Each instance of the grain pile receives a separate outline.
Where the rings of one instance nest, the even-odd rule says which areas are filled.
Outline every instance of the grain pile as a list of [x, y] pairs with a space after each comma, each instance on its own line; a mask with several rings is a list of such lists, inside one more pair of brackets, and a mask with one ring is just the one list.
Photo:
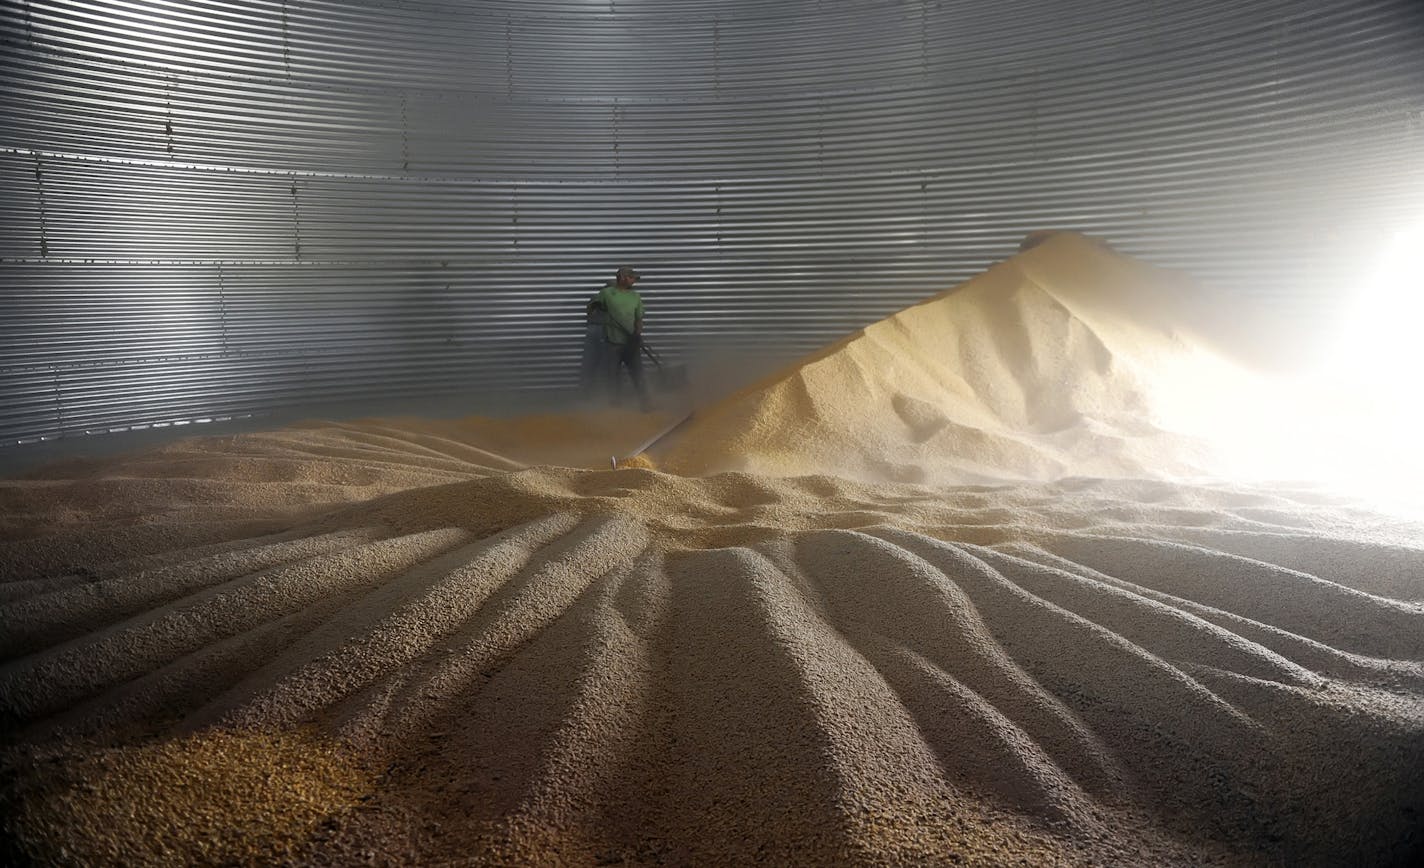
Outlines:
[[1219, 475], [1228, 460], [1239, 466], [1242, 457], [1221, 447], [1238, 447], [1245, 418], [1261, 398], [1255, 374], [1235, 356], [1236, 343], [1206, 313], [1215, 302], [1189, 280], [1118, 255], [1080, 235], [1056, 234], [964, 284], [886, 318], [698, 413], [696, 422], [654, 454], [661, 467], [681, 475], [733, 470], [784, 475], [830, 472], [856, 479], [951, 483], [1091, 476], [1185, 478]]
[[[370, 775], [328, 741], [299, 733], [257, 734], [216, 731], [155, 744], [93, 749], [67, 761], [64, 756], [27, 757], [26, 787], [14, 796], [15, 825], [23, 839], [10, 843], [20, 858], [36, 852], [69, 864], [132, 864], [136, 858], [153, 865], [229, 864], [253, 859], [271, 863], [291, 856], [314, 834], [320, 821], [370, 798]], [[63, 841], [23, 840], [35, 830], [63, 827]]]
[[1239, 369], [1181, 297], [1129, 292], [1142, 268], [1083, 240], [1050, 238], [963, 288], [908, 310], [710, 408], [648, 459], [662, 468], [594, 469], [669, 421], [635, 414], [494, 421], [369, 420], [175, 444], [155, 453], [61, 466], [0, 485], [7, 511], [0, 551], [0, 704], [8, 857], [47, 863], [404, 863], [452, 860], [494, 864], [998, 864], [1405, 863], [1424, 846], [1424, 526], [1382, 516], [1311, 487], [1172, 480], [1213, 469], [1212, 431], [1194, 429], [1165, 384]]

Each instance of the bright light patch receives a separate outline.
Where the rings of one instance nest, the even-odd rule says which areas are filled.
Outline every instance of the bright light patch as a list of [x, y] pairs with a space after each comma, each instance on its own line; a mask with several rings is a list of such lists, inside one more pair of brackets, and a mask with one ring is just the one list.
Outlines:
[[1303, 404], [1301, 442], [1314, 456], [1318, 478], [1384, 504], [1424, 507], [1424, 445], [1419, 438], [1424, 427], [1424, 258], [1424, 225], [1423, 221], [1390, 236], [1358, 290], [1342, 325], [1338, 343], [1326, 354], [1325, 363], [1299, 397]]
[[1194, 417], [1201, 435], [1210, 440], [1228, 475], [1246, 481], [1297, 481], [1320, 485], [1358, 498], [1377, 507], [1424, 517], [1424, 342], [1424, 222], [1391, 234], [1363, 274], [1331, 345], [1323, 347], [1316, 366], [1295, 376], [1257, 374], [1233, 365], [1229, 370], [1194, 362], [1191, 371], [1199, 396], [1187, 388], [1172, 388], [1182, 432], [1191, 430], [1187, 417]]

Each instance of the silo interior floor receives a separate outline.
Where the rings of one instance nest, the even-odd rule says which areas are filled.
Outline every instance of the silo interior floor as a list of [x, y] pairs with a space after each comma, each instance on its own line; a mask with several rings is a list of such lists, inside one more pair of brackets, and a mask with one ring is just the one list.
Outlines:
[[609, 470], [607, 457], [665, 427], [670, 416], [617, 412], [495, 420], [378, 419], [184, 440], [149, 452], [60, 464], [5, 483], [0, 688], [11, 855], [38, 861], [167, 862], [690, 864], [1404, 862], [1424, 844], [1424, 523], [1382, 513], [1318, 486], [1243, 479], [1239, 468], [1280, 447], [1262, 441], [1254, 376], [1183, 284], [1076, 236], [1060, 236], [712, 404], [623, 469]]

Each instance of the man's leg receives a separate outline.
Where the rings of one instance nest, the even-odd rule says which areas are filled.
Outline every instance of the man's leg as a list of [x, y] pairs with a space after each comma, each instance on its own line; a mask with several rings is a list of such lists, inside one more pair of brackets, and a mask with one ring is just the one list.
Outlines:
[[626, 345], [628, 354], [626, 360], [629, 369], [629, 373], [639, 400], [641, 409], [645, 412], [651, 410], [651, 400], [643, 376], [642, 355], [641, 346], [636, 342], [630, 342]]
[[616, 406], [621, 404], [621, 384], [619, 367], [622, 363], [623, 351], [622, 345], [609, 343], [604, 345], [605, 377], [605, 387], [612, 404]]

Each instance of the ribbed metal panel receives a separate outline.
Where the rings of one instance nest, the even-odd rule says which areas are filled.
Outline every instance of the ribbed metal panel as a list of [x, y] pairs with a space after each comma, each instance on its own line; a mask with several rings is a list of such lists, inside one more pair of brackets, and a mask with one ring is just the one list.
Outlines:
[[1126, 251], [1276, 304], [1283, 318], [1305, 318], [1328, 308], [1387, 230], [1424, 217], [1424, 4], [1410, 0], [991, 2], [948, 0], [537, 0], [337, 2], [6, 0], [0, 3], [0, 287], [0, 443], [255, 412], [301, 402], [570, 386], [579, 350], [582, 301], [623, 261], [644, 269], [650, 339], [671, 355], [742, 348], [785, 355], [809, 349], [966, 277], [1010, 253], [1025, 230], [1050, 226], [1100, 232]]

